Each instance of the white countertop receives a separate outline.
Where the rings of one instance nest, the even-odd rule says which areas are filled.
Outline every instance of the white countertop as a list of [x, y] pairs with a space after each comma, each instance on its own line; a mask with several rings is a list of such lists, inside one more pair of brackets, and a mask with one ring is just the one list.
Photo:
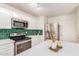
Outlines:
[[14, 43], [14, 41], [10, 39], [1, 39], [0, 41], [0, 45], [9, 44], [10, 43]]
[[79, 56], [79, 44], [69, 42], [63, 41], [62, 40], [62, 45], [63, 47], [60, 51], [56, 52], [49, 50], [50, 45], [51, 47], [52, 42], [49, 40], [48, 40], [43, 43], [29, 49], [17, 55], [18, 56]]

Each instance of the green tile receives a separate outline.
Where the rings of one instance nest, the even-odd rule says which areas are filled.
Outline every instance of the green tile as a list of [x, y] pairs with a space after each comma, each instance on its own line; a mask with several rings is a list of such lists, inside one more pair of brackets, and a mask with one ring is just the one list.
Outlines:
[[36, 35], [40, 34], [38, 35], [43, 35], [43, 30], [41, 29], [25, 29], [17, 28], [14, 28], [10, 29], [0, 29], [0, 39], [6, 39], [10, 37], [8, 36], [12, 33], [26, 33], [27, 31], [27, 34], [25, 35], [30, 36]]

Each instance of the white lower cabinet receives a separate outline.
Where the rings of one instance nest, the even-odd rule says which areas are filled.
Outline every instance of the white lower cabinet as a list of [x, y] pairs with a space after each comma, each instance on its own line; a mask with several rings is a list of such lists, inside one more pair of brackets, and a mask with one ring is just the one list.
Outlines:
[[36, 35], [38, 36], [30, 36], [32, 39], [31, 38], [32, 42], [32, 47], [37, 45], [41, 43], [42, 43], [43, 39], [44, 38], [40, 35]]
[[[3, 41], [0, 40], [0, 42], [3, 42], [1, 45], [0, 43], [0, 56], [13, 56], [14, 54], [14, 42], [11, 41], [11, 42], [8, 40], [3, 40], [6, 41], [5, 44]], [[8, 41], [9, 41], [9, 42], [8, 43]]]
[[9, 48], [11, 49], [5, 49], [0, 51], [0, 56], [13, 56], [14, 55], [13, 50], [13, 48]]

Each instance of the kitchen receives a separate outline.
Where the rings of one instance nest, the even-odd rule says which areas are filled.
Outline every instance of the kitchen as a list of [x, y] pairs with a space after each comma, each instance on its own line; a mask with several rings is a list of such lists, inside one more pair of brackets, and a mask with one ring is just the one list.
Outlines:
[[[1, 50], [0, 55], [14, 55], [18, 54], [18, 50], [17, 52], [15, 52], [17, 49], [16, 50], [17, 46], [19, 47], [18, 43], [19, 44], [22, 45], [20, 43], [24, 42], [28, 44], [25, 44], [25, 47], [27, 45], [31, 45], [27, 47], [22, 50], [25, 50], [39, 44], [43, 42], [44, 38], [43, 40], [43, 29], [44, 29], [42, 25], [44, 24], [39, 24], [42, 23], [41, 18], [42, 20], [42, 16], [41, 16], [38, 18], [35, 18], [35, 17], [25, 13], [19, 10], [5, 4], [0, 4], [0, 19], [1, 17], [0, 24], [0, 43], [1, 41], [0, 45], [1, 49], [0, 48], [0, 52]], [[21, 42], [17, 42], [21, 40], [22, 40], [24, 41]], [[38, 20], [38, 19], [39, 19], [39, 23]], [[26, 39], [25, 41], [23, 40]], [[20, 47], [21, 48], [23, 45]], [[12, 39], [14, 40], [11, 40]], [[16, 45], [16, 48], [15, 47]]]
[[79, 32], [78, 28], [79, 30], [78, 24], [79, 26], [79, 15], [78, 17], [79, 13], [79, 4], [73, 3], [66, 3], [68, 4], [62, 3], [54, 3], [56, 4], [52, 3], [1, 3], [0, 6], [0, 55], [3, 56], [60, 56], [67, 55], [65, 56], [70, 55], [79, 55], [79, 50], [78, 52], [79, 48]]

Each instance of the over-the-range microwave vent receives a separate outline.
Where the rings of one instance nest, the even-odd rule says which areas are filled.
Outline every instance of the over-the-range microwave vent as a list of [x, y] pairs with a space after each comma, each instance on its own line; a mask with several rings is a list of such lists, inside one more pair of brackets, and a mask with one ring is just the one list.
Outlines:
[[18, 18], [12, 17], [11, 20], [11, 27], [14, 28], [28, 28], [28, 21], [23, 20]]

